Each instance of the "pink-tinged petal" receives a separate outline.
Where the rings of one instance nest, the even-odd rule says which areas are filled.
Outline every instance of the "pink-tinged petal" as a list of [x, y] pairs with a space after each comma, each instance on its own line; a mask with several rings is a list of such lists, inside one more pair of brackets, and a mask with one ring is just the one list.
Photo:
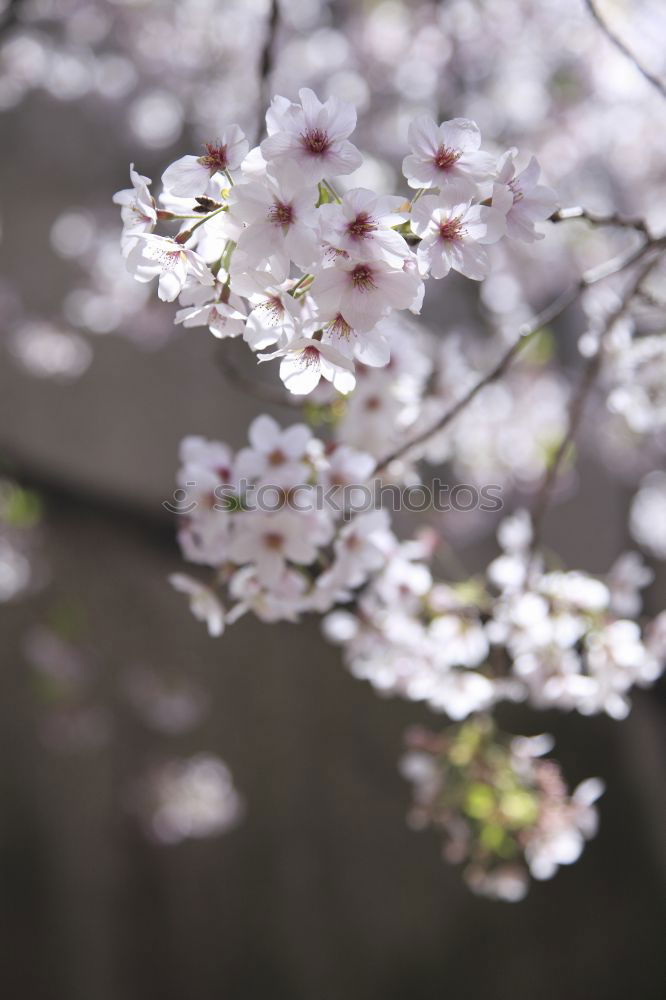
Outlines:
[[283, 128], [283, 120], [289, 109], [293, 106], [290, 100], [277, 94], [272, 100], [266, 114], [266, 123], [268, 136], [272, 135]]
[[480, 151], [464, 153], [453, 169], [452, 174], [467, 175], [468, 179], [475, 180], [480, 183], [494, 178], [496, 171], [496, 157], [492, 154], [479, 150]]
[[243, 335], [244, 339], [253, 351], [260, 351], [277, 342], [279, 337], [279, 331], [275, 328], [267, 329], [261, 322], [260, 318], [254, 310], [248, 318]]
[[263, 455], [251, 448], [244, 448], [237, 453], [234, 465], [235, 475], [239, 481], [244, 479], [250, 482], [252, 482], [261, 477], [265, 469], [266, 464]]
[[497, 176], [497, 183], [502, 184], [507, 184], [515, 175], [515, 158], [518, 152], [517, 148], [513, 147], [500, 156], [496, 166]]
[[286, 388], [295, 395], [307, 395], [314, 390], [320, 381], [321, 374], [319, 362], [305, 359], [302, 354], [283, 358], [280, 367], [280, 377]]
[[266, 216], [268, 210], [273, 202], [273, 195], [264, 183], [253, 181], [232, 188], [229, 210], [232, 215], [238, 217], [242, 223], [248, 224]]
[[204, 194], [210, 178], [210, 171], [198, 162], [198, 158], [192, 155], [186, 155], [173, 163], [165, 170], [162, 176], [162, 183], [169, 193], [179, 197], [194, 197]]
[[531, 243], [544, 238], [544, 234], [536, 232], [533, 221], [518, 211], [514, 210], [507, 217], [507, 234], [510, 238], [520, 240], [527, 243]]
[[166, 272], [160, 275], [158, 286], [158, 296], [160, 300], [170, 302], [176, 299], [182, 288], [183, 282], [175, 272]]
[[320, 342], [318, 345], [320, 356], [324, 358], [330, 363], [345, 370], [353, 372], [355, 367], [352, 357], [342, 353], [330, 343]]
[[410, 187], [415, 188], [435, 186], [438, 182], [437, 179], [439, 172], [433, 162], [422, 159], [415, 155], [411, 154], [404, 158], [402, 168], [403, 174], [406, 178]]
[[318, 119], [324, 105], [319, 100], [314, 92], [309, 88], [301, 88], [299, 91], [299, 97], [308, 127], [316, 127], [319, 123]]
[[268, 415], [262, 414], [253, 420], [248, 431], [248, 439], [253, 448], [259, 451], [268, 453], [277, 445], [281, 432], [280, 426], [275, 419]]
[[439, 246], [434, 245], [424, 251], [423, 260], [419, 262], [422, 264], [428, 263], [430, 267], [430, 273], [433, 278], [438, 279], [442, 279], [448, 275], [452, 266], [451, 253], [448, 245], [442, 245], [441, 242]]
[[247, 256], [249, 262], [256, 264], [266, 260], [274, 251], [280, 247], [281, 239], [281, 231], [270, 223], [253, 223], [241, 232], [237, 245], [239, 250]]
[[558, 204], [558, 200], [554, 191], [549, 187], [542, 185], [537, 185], [529, 194], [525, 199], [526, 206], [530, 212], [541, 220], [547, 219], [557, 208]]
[[400, 266], [399, 262], [410, 254], [410, 250], [408, 245], [400, 234], [392, 230], [380, 230], [373, 236], [373, 241], [383, 252], [383, 256], [391, 256], [396, 265]]
[[465, 152], [478, 150], [481, 144], [481, 135], [478, 126], [471, 120], [457, 118], [441, 124], [438, 131], [438, 143], [449, 149], [460, 150]]
[[467, 277], [474, 280], [481, 280], [488, 274], [489, 263], [488, 252], [484, 247], [471, 243], [456, 244], [452, 252], [454, 268]]
[[187, 264], [183, 260], [183, 265], [188, 268], [193, 277], [200, 283], [207, 286], [213, 286], [215, 283], [215, 279], [205, 262], [195, 251], [185, 249], [184, 254]]
[[419, 281], [418, 276], [410, 271], [397, 270], [388, 272], [381, 272], [375, 276], [376, 284], [383, 294], [384, 300], [395, 309], [405, 309], [409, 307], [417, 294]]
[[357, 115], [355, 107], [350, 103], [341, 100], [334, 96], [327, 101], [328, 109], [328, 118], [326, 130], [331, 140], [336, 142], [345, 139], [353, 132], [356, 127], [357, 121]]
[[371, 216], [377, 217], [376, 213], [377, 197], [372, 191], [362, 188], [355, 188], [346, 192], [343, 198], [343, 203], [342, 208], [346, 217], [351, 220], [355, 219], [359, 214], [365, 213]]
[[369, 367], [384, 367], [389, 363], [391, 355], [390, 344], [388, 340], [379, 332], [375, 330], [371, 330], [359, 338], [355, 351], [355, 355], [358, 360]]
[[300, 225], [295, 225], [290, 228], [284, 240], [285, 249], [290, 259], [300, 267], [307, 270], [317, 259], [319, 243], [313, 230]]
[[339, 145], [333, 148], [327, 153], [323, 159], [325, 164], [325, 173], [329, 176], [334, 176], [352, 173], [362, 165], [363, 161], [363, 157], [357, 148], [349, 141], [343, 140]]
[[311, 430], [305, 424], [296, 424], [287, 428], [282, 434], [280, 442], [280, 449], [289, 457], [295, 459], [300, 459], [303, 455], [312, 436]]
[[435, 121], [428, 116], [419, 116], [410, 123], [408, 131], [408, 142], [411, 149], [421, 158], [431, 158], [436, 152], [439, 145], [438, 129]]
[[355, 375], [350, 372], [342, 371], [335, 366], [330, 365], [324, 358], [321, 362], [322, 376], [332, 383], [335, 389], [342, 394], [346, 395], [353, 391], [356, 385], [356, 380]]
[[538, 182], [540, 174], [540, 167], [536, 157], [532, 156], [526, 168], [517, 175], [516, 180], [517, 185], [524, 193], [528, 193], [535, 187]]
[[279, 132], [266, 138], [260, 145], [261, 152], [264, 158], [269, 161], [291, 155], [300, 148], [300, 144], [298, 136], [287, 132]]
[[231, 170], [237, 169], [248, 153], [249, 151], [249, 143], [242, 129], [236, 124], [231, 124], [224, 129], [221, 140], [221, 144], [226, 146], [228, 167]]
[[424, 237], [435, 212], [439, 203], [438, 199], [432, 195], [427, 195], [420, 198], [414, 205], [411, 211], [411, 227], [416, 235]]
[[348, 272], [341, 268], [331, 267], [323, 270], [316, 276], [309, 292], [317, 304], [322, 315], [334, 317], [337, 312], [340, 300], [344, 290], [351, 284]]
[[500, 208], [493, 202], [491, 207], [480, 207], [481, 216], [479, 222], [466, 228], [471, 239], [487, 244], [495, 243], [505, 235], [507, 230], [506, 211]]
[[343, 298], [340, 309], [341, 314], [349, 326], [361, 333], [373, 328], [382, 316], [389, 311], [389, 304], [383, 301], [382, 297], [371, 291], [355, 290], [350, 290]]

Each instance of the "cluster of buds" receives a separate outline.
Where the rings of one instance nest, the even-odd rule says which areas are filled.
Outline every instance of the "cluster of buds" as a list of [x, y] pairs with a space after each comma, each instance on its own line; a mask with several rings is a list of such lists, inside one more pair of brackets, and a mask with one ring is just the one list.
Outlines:
[[556, 761], [540, 758], [553, 747], [550, 737], [512, 737], [498, 731], [487, 717], [480, 716], [438, 734], [418, 728], [407, 733], [408, 750], [401, 762], [402, 774], [412, 783], [414, 803], [408, 819], [415, 829], [433, 826], [444, 834], [444, 858], [453, 864], [465, 864], [464, 879], [476, 893], [507, 901], [519, 901], [527, 892], [530, 874], [539, 880], [552, 877], [560, 865], [573, 863], [579, 857], [585, 842], [596, 833], [597, 813], [593, 804], [604, 790], [599, 779], [587, 779], [570, 795]]

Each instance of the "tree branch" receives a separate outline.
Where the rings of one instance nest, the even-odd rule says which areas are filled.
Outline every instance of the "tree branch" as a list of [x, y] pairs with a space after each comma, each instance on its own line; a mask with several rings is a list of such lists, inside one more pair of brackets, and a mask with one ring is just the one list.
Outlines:
[[606, 215], [600, 215], [578, 205], [557, 210], [546, 220], [555, 223], [578, 219], [586, 221], [594, 225], [624, 228], [632, 228], [650, 238], [650, 233], [644, 220], [640, 219], [626, 219], [618, 213], [613, 213]]
[[270, 0], [270, 4], [266, 24], [266, 32], [258, 66], [259, 84], [259, 93], [258, 97], [259, 111], [257, 126], [257, 141], [263, 132], [264, 113], [270, 102], [270, 79], [274, 65], [275, 57], [275, 43], [280, 19], [279, 0]]
[[456, 418], [484, 387], [500, 378], [529, 341], [543, 326], [557, 318], [572, 304], [586, 288], [624, 270], [640, 260], [653, 249], [662, 249], [666, 244], [666, 236], [658, 239], [649, 239], [638, 249], [608, 262], [583, 274], [579, 280], [540, 312], [532, 322], [520, 328], [517, 338], [504, 353], [494, 367], [476, 383], [433, 424], [383, 458], [376, 466], [375, 473], [385, 471], [388, 466], [441, 431]]
[[532, 513], [533, 535], [531, 545], [532, 554], [536, 553], [539, 547], [543, 522], [560, 469], [568, 451], [574, 440], [581, 422], [589, 395], [602, 368], [604, 344], [615, 323], [625, 314], [644, 281], [661, 257], [657, 256], [648, 260], [637, 271], [618, 304], [611, 312], [606, 319], [596, 352], [590, 359], [583, 372], [577, 392], [572, 397], [569, 408], [567, 429], [553, 460], [548, 468], [537, 496]]
[[594, 0], [583, 0], [590, 14], [601, 30], [616, 48], [632, 63], [643, 76], [662, 96], [666, 98], [666, 84], [643, 66], [635, 55], [624, 42], [609, 26], [600, 12]]

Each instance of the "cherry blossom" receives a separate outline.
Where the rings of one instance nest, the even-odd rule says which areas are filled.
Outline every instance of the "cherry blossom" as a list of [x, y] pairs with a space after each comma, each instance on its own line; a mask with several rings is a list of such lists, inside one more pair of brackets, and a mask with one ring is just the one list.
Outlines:
[[318, 220], [315, 205], [317, 199], [316, 188], [304, 187], [300, 179], [292, 177], [277, 178], [268, 173], [259, 181], [253, 181], [234, 187], [229, 202], [229, 220], [239, 223], [238, 247], [250, 267], [268, 262], [272, 274], [279, 283], [289, 276], [290, 261], [305, 269], [313, 267], [317, 259], [319, 246], [317, 236]]
[[121, 217], [123, 224], [123, 229], [121, 237], [121, 249], [125, 257], [136, 243], [132, 238], [135, 234], [152, 232], [157, 222], [157, 212], [154, 200], [149, 190], [150, 178], [141, 175], [134, 169], [134, 164], [130, 164], [130, 179], [132, 183], [132, 188], [117, 192], [113, 197], [113, 202], [121, 207]]
[[411, 252], [404, 238], [393, 228], [404, 223], [407, 217], [405, 200], [397, 196], [379, 196], [367, 189], [355, 188], [345, 193], [340, 204], [328, 203], [320, 207], [324, 240], [338, 252], [357, 260], [382, 260], [394, 267], [400, 268]]
[[304, 424], [295, 424], [283, 431], [275, 420], [267, 415], [261, 415], [251, 423], [248, 433], [250, 447], [241, 449], [236, 456], [235, 467], [237, 476], [286, 488], [305, 482], [308, 477], [308, 452], [312, 438], [311, 430]]
[[297, 395], [306, 395], [316, 388], [321, 378], [331, 382], [340, 393], [347, 393], [353, 390], [355, 383], [353, 361], [343, 353], [322, 339], [317, 339], [296, 335], [283, 347], [270, 354], [260, 354], [259, 359], [263, 361], [281, 358], [280, 377], [288, 390]]
[[172, 195], [182, 198], [193, 198], [206, 193], [210, 179], [216, 174], [236, 170], [248, 153], [249, 144], [244, 134], [238, 125], [229, 125], [223, 130], [220, 139], [205, 144], [204, 152], [201, 156], [187, 155], [172, 163], [163, 173], [162, 180], [165, 189]]
[[421, 198], [414, 206], [411, 217], [412, 230], [422, 239], [416, 253], [421, 275], [431, 274], [435, 278], [443, 278], [453, 269], [474, 280], [480, 280], [488, 274], [489, 264], [488, 252], [482, 244], [489, 241], [488, 225], [484, 218], [484, 207], [459, 201], [457, 191], [449, 200], [427, 195]]
[[540, 168], [536, 158], [532, 157], [527, 167], [521, 173], [516, 173], [515, 160], [518, 151], [514, 148], [505, 153], [500, 159], [497, 166], [497, 179], [493, 187], [492, 206], [501, 214], [505, 214], [507, 234], [510, 238], [530, 243], [544, 238], [544, 234], [535, 230], [535, 223], [548, 219], [557, 208], [557, 198], [555, 192], [547, 187], [538, 183]]
[[349, 326], [361, 333], [371, 329], [392, 309], [407, 309], [413, 304], [419, 292], [420, 282], [418, 276], [402, 269], [395, 269], [382, 262], [358, 262], [341, 260], [331, 267], [325, 269], [316, 276], [310, 291], [322, 317], [333, 320], [340, 315]]
[[320, 181], [323, 177], [351, 173], [361, 165], [362, 159], [360, 153], [348, 140], [356, 125], [356, 112], [353, 106], [332, 96], [324, 104], [319, 101], [313, 91], [303, 87], [299, 92], [300, 104], [291, 103], [280, 97], [274, 98], [267, 116], [268, 137], [261, 144], [261, 152], [268, 163], [284, 164], [289, 168], [295, 166], [309, 183]]
[[403, 160], [403, 171], [411, 188], [445, 187], [453, 182], [458, 191], [473, 196], [476, 192], [477, 184], [493, 172], [495, 164], [491, 155], [480, 150], [481, 134], [476, 124], [466, 119], [459, 118], [437, 125], [429, 116], [420, 116], [409, 125], [408, 140], [412, 152]]
[[224, 610], [214, 591], [199, 582], [186, 574], [175, 573], [170, 575], [169, 581], [175, 589], [189, 596], [190, 602], [190, 608], [195, 618], [206, 623], [209, 634], [213, 637], [218, 637], [223, 634], [225, 622]]
[[139, 282], [147, 282], [158, 276], [158, 297], [164, 301], [173, 301], [183, 289], [190, 276], [200, 284], [212, 286], [215, 280], [202, 258], [194, 251], [173, 240], [154, 234], [136, 234], [136, 242], [127, 255], [127, 268]]

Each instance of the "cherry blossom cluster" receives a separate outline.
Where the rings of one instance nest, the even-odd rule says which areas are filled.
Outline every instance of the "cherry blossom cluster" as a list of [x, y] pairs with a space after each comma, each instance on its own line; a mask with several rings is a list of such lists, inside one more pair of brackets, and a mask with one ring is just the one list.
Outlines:
[[[326, 449], [305, 424], [294, 424], [283, 431], [271, 417], [262, 414], [249, 427], [249, 446], [234, 454], [227, 445], [192, 436], [183, 440], [178, 481], [183, 499], [179, 540], [185, 559], [217, 570], [213, 589], [183, 574], [173, 574], [172, 585], [190, 596], [193, 613], [207, 623], [210, 634], [221, 635], [225, 625], [251, 609], [262, 621], [295, 620], [306, 611], [324, 612], [337, 603], [351, 600], [352, 593], [380, 568], [397, 545], [386, 512], [374, 509], [349, 518], [344, 489], [365, 483], [375, 467], [372, 457], [343, 445]], [[233, 606], [226, 612], [218, 592], [226, 587]]]
[[437, 734], [420, 728], [407, 733], [408, 750], [401, 763], [402, 774], [412, 783], [414, 802], [409, 819], [414, 829], [432, 826], [444, 834], [444, 857], [453, 864], [464, 864], [464, 878], [475, 893], [512, 902], [523, 898], [528, 889], [530, 875], [539, 880], [552, 877], [559, 866], [576, 862], [587, 840], [596, 835], [597, 815], [594, 803], [604, 790], [600, 779], [586, 779], [570, 795], [556, 761], [542, 758], [554, 745], [550, 737], [510, 737], [498, 731], [485, 716]]
[[[267, 137], [253, 150], [238, 125], [230, 125], [198, 155], [185, 155], [164, 170], [159, 206], [149, 191], [150, 180], [130, 167], [131, 188], [116, 194], [123, 221], [122, 248], [128, 269], [140, 283], [157, 278], [159, 298], [180, 303], [176, 324], [208, 327], [217, 338], [242, 336], [261, 361], [279, 358], [281, 379], [293, 394], [309, 394], [323, 377], [344, 394], [355, 388], [355, 362], [372, 367], [386, 366], [391, 358], [385, 320], [396, 311], [420, 312], [427, 277], [444, 278], [453, 270], [477, 281], [485, 278], [491, 265], [487, 247], [505, 238], [531, 243], [542, 237], [534, 224], [550, 217], [556, 206], [554, 192], [538, 183], [540, 168], [533, 157], [523, 171], [517, 171], [515, 148], [498, 157], [481, 149], [481, 134], [475, 122], [459, 118], [438, 125], [425, 115], [414, 119], [408, 130], [409, 152], [402, 168], [414, 197], [380, 195], [364, 187], [352, 187], [339, 196], [330, 180], [352, 174], [364, 165], [360, 152], [349, 140], [357, 122], [354, 106], [332, 96], [322, 104], [312, 90], [302, 88], [298, 104], [276, 95], [266, 115]], [[181, 220], [181, 229], [174, 237], [155, 233], [156, 223]]]
[[488, 709], [500, 700], [527, 701], [537, 709], [556, 708], [589, 714], [604, 712], [614, 718], [624, 718], [629, 710], [628, 694], [633, 685], [648, 686], [662, 673], [666, 659], [666, 612], [642, 629], [635, 619], [641, 608], [640, 590], [652, 580], [652, 573], [635, 553], [625, 553], [604, 580], [579, 571], [544, 570], [540, 556], [532, 552], [530, 518], [523, 510], [502, 522], [498, 533], [503, 552], [488, 567], [486, 582], [474, 579], [451, 585], [433, 581], [424, 544], [406, 543], [391, 553], [384, 566], [357, 596], [356, 608], [335, 609], [324, 620], [325, 635], [342, 646], [346, 663], [354, 676], [368, 681], [380, 691], [423, 702], [457, 720]]

